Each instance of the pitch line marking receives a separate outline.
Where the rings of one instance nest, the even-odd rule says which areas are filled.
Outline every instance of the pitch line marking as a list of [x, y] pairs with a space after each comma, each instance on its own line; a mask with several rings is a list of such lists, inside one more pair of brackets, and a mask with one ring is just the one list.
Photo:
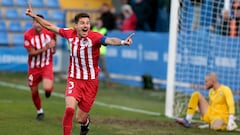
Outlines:
[[[94, 104], [101, 106], [122, 110], [133, 112], [145, 114], [147, 115], [160, 116], [161, 114], [157, 112], [154, 112], [140, 109], [132, 108], [124, 106], [112, 104], [105, 103], [100, 101], [95, 101]], [[25, 91], [29, 91], [29, 88], [28, 87], [23, 85], [10, 83], [2, 81], [0, 81], [0, 85], [13, 88], [17, 88], [17, 89]], [[52, 92], [52, 95], [56, 97], [65, 98], [65, 95], [60, 93], [54, 92]], [[39, 91], [40, 93], [44, 93], [44, 90], [40, 89]]]

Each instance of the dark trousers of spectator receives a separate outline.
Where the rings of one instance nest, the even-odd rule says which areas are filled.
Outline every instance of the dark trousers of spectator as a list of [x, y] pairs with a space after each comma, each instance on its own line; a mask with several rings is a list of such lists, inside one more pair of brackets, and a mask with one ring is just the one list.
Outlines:
[[103, 71], [104, 76], [104, 80], [107, 84], [108, 85], [111, 87], [112, 83], [111, 85], [111, 81], [109, 73], [107, 69], [106, 63], [104, 55], [100, 55], [100, 60], [99, 58], [100, 62], [99, 60], [101, 69], [102, 73]]

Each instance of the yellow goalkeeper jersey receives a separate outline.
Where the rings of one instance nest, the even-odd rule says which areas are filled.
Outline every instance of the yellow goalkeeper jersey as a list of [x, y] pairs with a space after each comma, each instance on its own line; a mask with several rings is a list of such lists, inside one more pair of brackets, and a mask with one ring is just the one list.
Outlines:
[[220, 86], [217, 90], [211, 89], [209, 91], [209, 107], [211, 114], [211, 115], [215, 115], [228, 116], [230, 114], [235, 114], [235, 112], [234, 101], [232, 92], [230, 88], [224, 85], [220, 85]]

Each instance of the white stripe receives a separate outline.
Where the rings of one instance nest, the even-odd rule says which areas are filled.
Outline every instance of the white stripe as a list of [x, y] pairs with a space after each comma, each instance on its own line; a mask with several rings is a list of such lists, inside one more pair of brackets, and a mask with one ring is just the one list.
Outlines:
[[[35, 61], [35, 57], [32, 57], [30, 68], [34, 68]], [[33, 37], [31, 40], [31, 44], [34, 45], [35, 45], [34, 41], [35, 41]]]
[[88, 79], [88, 74], [87, 67], [85, 59], [85, 55], [84, 50], [85, 46], [84, 43], [84, 39], [82, 39], [80, 43], [81, 44], [80, 53], [80, 57], [82, 66], [83, 74], [83, 78], [81, 78], [85, 80]]
[[[41, 67], [44, 67], [45, 65], [45, 53], [47, 52], [42, 52], [41, 56], [42, 55], [41, 63]], [[42, 47], [45, 47], [46, 45], [44, 34], [41, 34], [40, 37], [42, 43]]]
[[95, 79], [95, 72], [94, 68], [93, 61], [92, 49], [93, 45], [90, 39], [88, 37], [88, 61], [90, 70], [91, 78], [91, 79]]
[[31, 64], [30, 68], [34, 68], [35, 61], [35, 57], [32, 57]]
[[[154, 112], [140, 109], [132, 108], [124, 106], [117, 105], [104, 103], [105, 102], [95, 101], [94, 104], [101, 106], [122, 110], [138, 113], [149, 115], [158, 116], [162, 115], [158, 112]], [[30, 91], [28, 87], [27, 86], [15, 84], [6, 82], [0, 81], [0, 85], [3, 86], [8, 87], [15, 88], [26, 91]], [[56, 93], [57, 92], [52, 92], [52, 95], [56, 97], [65, 98], [64, 94]], [[44, 91], [40, 89], [40, 93], [44, 93]]]
[[78, 47], [79, 39], [80, 38], [76, 38], [74, 45], [74, 56], [76, 71], [76, 78], [79, 79], [80, 79], [81, 75], [81, 73], [79, 63], [77, 56], [78, 51], [77, 53], [77, 51], [79, 46]]
[[72, 48], [73, 44], [72, 45], [73, 38], [70, 38], [69, 40], [70, 54], [69, 53], [70, 57], [70, 60], [73, 61], [69, 64], [71, 64], [71, 68], [69, 72], [70, 72], [70, 77], [74, 77], [74, 71], [73, 73], [74, 69], [74, 61], [72, 53], [73, 52]]
[[[41, 49], [39, 38], [39, 36], [37, 34], [35, 37], [36, 45], [37, 50], [38, 49]], [[36, 66], [37, 67], [41, 66], [40, 65], [40, 55], [37, 55]]]

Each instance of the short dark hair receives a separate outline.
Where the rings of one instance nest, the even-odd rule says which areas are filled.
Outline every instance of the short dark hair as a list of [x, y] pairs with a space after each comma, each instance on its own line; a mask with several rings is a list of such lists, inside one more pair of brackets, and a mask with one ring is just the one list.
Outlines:
[[44, 16], [40, 14], [38, 14], [35, 16], [42, 17], [40, 18], [44, 19]]
[[74, 18], [74, 22], [77, 24], [80, 18], [89, 18], [90, 20], [90, 18], [89, 14], [85, 13], [78, 13]]

